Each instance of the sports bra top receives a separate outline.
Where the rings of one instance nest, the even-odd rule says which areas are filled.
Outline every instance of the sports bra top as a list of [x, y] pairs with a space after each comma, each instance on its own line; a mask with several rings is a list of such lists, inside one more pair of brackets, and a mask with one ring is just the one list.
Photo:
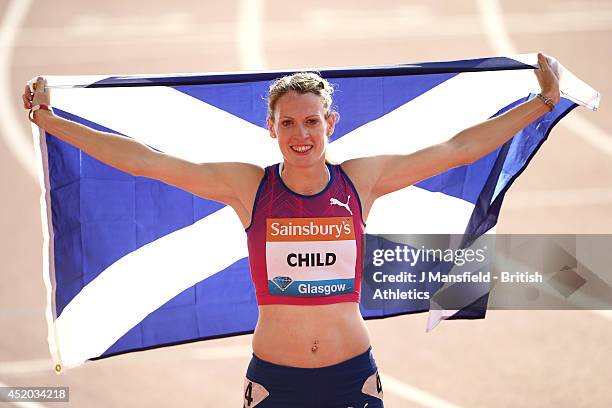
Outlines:
[[313, 195], [301, 195], [289, 189], [280, 177], [279, 163], [266, 168], [254, 201], [251, 224], [246, 228], [251, 276], [254, 283], [258, 305], [272, 304], [317, 305], [359, 301], [363, 263], [364, 233], [365, 228], [360, 200], [352, 183], [340, 165], [327, 164], [330, 176], [328, 184], [323, 191]]

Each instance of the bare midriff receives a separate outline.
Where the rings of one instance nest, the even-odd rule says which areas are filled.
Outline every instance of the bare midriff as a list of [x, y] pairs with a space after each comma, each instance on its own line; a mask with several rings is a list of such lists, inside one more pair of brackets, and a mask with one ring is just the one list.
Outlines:
[[276, 364], [295, 367], [311, 368], [322, 367], [336, 364], [366, 352], [370, 345], [369, 333], [356, 302], [346, 302], [327, 305], [259, 305], [259, 317], [252, 343], [255, 355], [261, 359]]

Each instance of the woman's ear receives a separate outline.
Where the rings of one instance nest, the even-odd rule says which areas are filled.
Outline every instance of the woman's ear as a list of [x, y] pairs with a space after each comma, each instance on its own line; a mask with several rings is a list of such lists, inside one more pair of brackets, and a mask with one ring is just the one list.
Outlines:
[[267, 125], [269, 132], [271, 138], [276, 138], [276, 136], [274, 128], [274, 124], [270, 118], [267, 118]]
[[327, 137], [331, 137], [334, 131], [336, 122], [336, 113], [332, 111], [327, 119], [328, 128], [327, 131]]

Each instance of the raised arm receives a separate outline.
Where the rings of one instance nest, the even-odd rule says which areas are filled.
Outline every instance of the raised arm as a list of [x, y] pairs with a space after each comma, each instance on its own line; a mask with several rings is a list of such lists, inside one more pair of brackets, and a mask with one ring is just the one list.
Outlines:
[[[263, 170], [256, 166], [244, 163], [195, 163], [156, 151], [133, 139], [105, 132], [98, 131], [74, 122], [58, 117], [48, 110], [38, 109], [33, 114], [33, 120], [38, 126], [108, 165], [133, 175], [153, 178], [185, 190], [202, 197], [228, 204], [234, 208], [245, 226], [250, 223], [250, 213], [259, 180], [263, 175]], [[50, 105], [51, 98], [49, 89], [45, 87], [45, 79], [39, 78], [36, 83], [34, 94], [27, 85], [23, 97], [24, 108], [29, 109], [37, 105]]]
[[[386, 155], [355, 159], [343, 163], [343, 168], [353, 180], [362, 200], [365, 215], [376, 198], [411, 185], [417, 182], [441, 173], [449, 169], [474, 162], [501, 146], [520, 130], [521, 130], [552, 109], [540, 98], [534, 98], [498, 116], [461, 131], [446, 142], [428, 147], [408, 155]], [[556, 104], [560, 98], [558, 78], [549, 65], [544, 55], [539, 52], [538, 57], [540, 69], [535, 70], [542, 94]]]

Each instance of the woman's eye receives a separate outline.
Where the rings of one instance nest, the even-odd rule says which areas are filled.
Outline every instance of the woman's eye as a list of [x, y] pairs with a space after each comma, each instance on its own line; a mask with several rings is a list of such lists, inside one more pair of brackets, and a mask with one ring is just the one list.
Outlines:
[[308, 123], [312, 125], [314, 125], [318, 124], [319, 121], [316, 119], [312, 119], [308, 120]]
[[292, 121], [286, 120], [284, 121], [282, 121], [281, 124], [286, 127], [286, 126], [290, 126], [291, 122]]

